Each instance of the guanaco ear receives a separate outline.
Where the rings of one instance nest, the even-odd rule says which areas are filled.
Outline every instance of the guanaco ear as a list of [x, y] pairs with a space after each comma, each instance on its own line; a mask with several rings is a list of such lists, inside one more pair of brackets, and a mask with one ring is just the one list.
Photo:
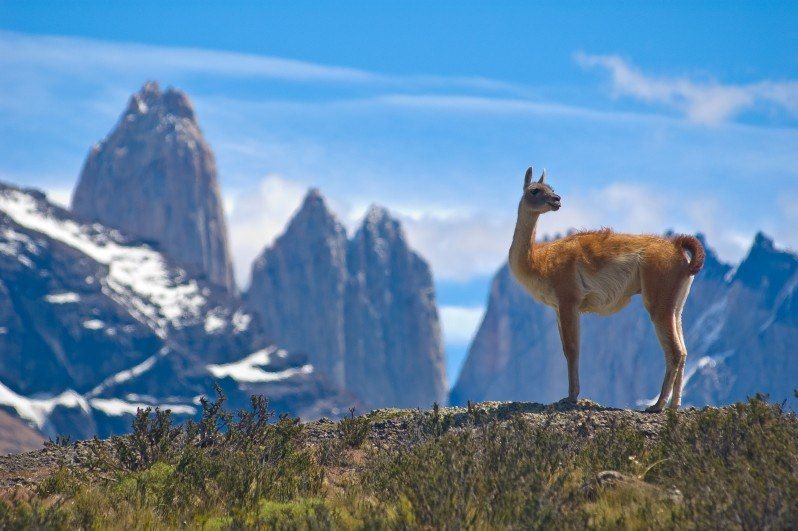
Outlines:
[[527, 170], [525, 175], [524, 182], [524, 190], [528, 187], [531, 182], [534, 175], [534, 172], [533, 167], [530, 166]]
[[543, 183], [545, 182], [546, 174], [546, 169], [544, 169], [538, 181], [538, 183]]

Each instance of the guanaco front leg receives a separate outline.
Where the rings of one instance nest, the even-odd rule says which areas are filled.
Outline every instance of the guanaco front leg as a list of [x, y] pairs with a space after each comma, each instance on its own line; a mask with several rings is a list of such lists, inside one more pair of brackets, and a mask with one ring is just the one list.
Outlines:
[[575, 306], [568, 306], [558, 308], [558, 325], [564, 354], [567, 362], [568, 368], [569, 389], [567, 401], [576, 403], [580, 391], [579, 378], [579, 356], [580, 344], [579, 313]]

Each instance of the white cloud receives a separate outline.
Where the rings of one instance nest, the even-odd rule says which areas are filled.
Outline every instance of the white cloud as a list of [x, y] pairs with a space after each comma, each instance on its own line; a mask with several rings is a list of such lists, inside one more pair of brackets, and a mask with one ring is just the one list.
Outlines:
[[226, 198], [227, 212], [232, 254], [238, 283], [242, 287], [248, 283], [251, 265], [257, 255], [278, 236], [282, 233], [288, 221], [301, 202], [306, 192], [306, 188], [300, 184], [277, 175], [269, 175], [264, 178], [253, 188], [243, 189]]
[[440, 315], [446, 344], [463, 345], [470, 343], [483, 317], [484, 309], [482, 306], [469, 307], [470, 306], [444, 306], [440, 307]]
[[662, 104], [676, 109], [685, 114], [693, 122], [712, 125], [724, 122], [759, 104], [769, 104], [798, 117], [798, 81], [775, 81], [767, 80], [754, 83], [738, 85], [724, 84], [713, 81], [694, 81], [684, 77], [670, 78], [648, 76], [618, 56], [612, 55], [592, 55], [578, 52], [574, 58], [582, 67], [598, 67], [610, 72], [614, 91], [620, 96], [630, 96], [646, 102]]

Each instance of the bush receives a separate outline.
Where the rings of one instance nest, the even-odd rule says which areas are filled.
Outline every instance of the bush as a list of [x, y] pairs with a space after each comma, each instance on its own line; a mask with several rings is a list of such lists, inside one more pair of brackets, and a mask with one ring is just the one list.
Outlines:
[[43, 482], [37, 498], [30, 502], [0, 503], [0, 522], [12, 522], [22, 527], [161, 527], [168, 525], [180, 527], [188, 523], [200, 524], [218, 517], [232, 517], [232, 523], [255, 519], [264, 501], [287, 502], [293, 499], [317, 496], [321, 493], [323, 470], [317, 463], [315, 453], [303, 443], [304, 428], [298, 420], [283, 416], [275, 421], [263, 397], [252, 397], [250, 409], [234, 415], [223, 408], [225, 397], [217, 388], [217, 400], [202, 402], [203, 414], [199, 421], [175, 427], [168, 411], [146, 409], [139, 411], [133, 422], [133, 431], [129, 436], [113, 438], [109, 444], [96, 440], [89, 444], [94, 457], [91, 461], [93, 476], [86, 475], [80, 469], [63, 467]]
[[355, 407], [349, 409], [350, 416], [341, 420], [338, 427], [339, 436], [344, 445], [350, 448], [359, 448], [366, 440], [370, 432], [370, 422], [368, 417], [355, 417]]
[[221, 391], [216, 400], [204, 402], [201, 420], [174, 427], [169, 416], [156, 410], [139, 412], [131, 436], [89, 443], [96, 457], [88, 467], [66, 461], [34, 491], [17, 490], [0, 494], [0, 528], [226, 528], [305, 529], [352, 528], [383, 529], [518, 528], [795, 528], [798, 521], [798, 422], [794, 416], [760, 397], [726, 408], [669, 413], [658, 435], [620, 420], [585, 430], [570, 431], [549, 422], [530, 422], [523, 412], [492, 416], [473, 407], [465, 414], [439, 409], [405, 415], [389, 429], [404, 431], [393, 443], [369, 447], [355, 460], [344, 463], [323, 454], [334, 446], [340, 452], [361, 446], [372, 429], [367, 421], [352, 414], [335, 428], [332, 441], [314, 442], [298, 419], [273, 417], [264, 398], [254, 396], [248, 409], [234, 414], [225, 410]]
[[763, 396], [757, 396], [745, 404], [739, 403], [729, 408], [704, 410], [700, 415], [684, 418], [671, 411], [653, 457], [667, 460], [650, 474], [651, 481], [661, 484], [674, 485], [684, 493], [688, 518], [700, 527], [726, 527], [759, 528], [794, 528], [798, 523], [798, 425], [794, 415], [784, 411], [780, 405], [768, 403]]

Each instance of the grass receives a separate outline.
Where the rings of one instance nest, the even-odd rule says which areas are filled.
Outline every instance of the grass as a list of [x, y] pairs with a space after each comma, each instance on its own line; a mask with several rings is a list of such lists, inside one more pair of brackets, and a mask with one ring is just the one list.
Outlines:
[[331, 428], [332, 440], [317, 441], [306, 426], [288, 417], [273, 418], [263, 398], [253, 398], [250, 409], [233, 414], [225, 410], [222, 394], [214, 402], [205, 402], [201, 421], [173, 427], [169, 414], [157, 410], [140, 412], [131, 436], [91, 443], [92, 459], [85, 466], [62, 466], [33, 491], [6, 492], [0, 500], [0, 528], [208, 528], [318, 529], [341, 528], [396, 529], [448, 529], [543, 528], [547, 529], [670, 528], [794, 528], [798, 523], [798, 422], [794, 415], [760, 397], [733, 406], [685, 414], [669, 413], [660, 431], [654, 437], [623, 421], [580, 435], [544, 424], [529, 423], [521, 413], [503, 421], [480, 416], [478, 408], [469, 408], [467, 422], [453, 422], [453, 416], [440, 408], [396, 416], [406, 437], [385, 445], [372, 440], [372, 422], [386, 422], [379, 416], [348, 417]]

